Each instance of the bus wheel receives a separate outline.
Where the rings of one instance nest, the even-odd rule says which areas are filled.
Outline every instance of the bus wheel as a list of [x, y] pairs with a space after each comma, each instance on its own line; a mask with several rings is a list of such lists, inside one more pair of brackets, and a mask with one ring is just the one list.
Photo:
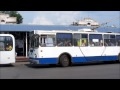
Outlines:
[[62, 55], [60, 58], [60, 64], [62, 67], [66, 67], [69, 66], [69, 62], [70, 64], [69, 59], [67, 55]]

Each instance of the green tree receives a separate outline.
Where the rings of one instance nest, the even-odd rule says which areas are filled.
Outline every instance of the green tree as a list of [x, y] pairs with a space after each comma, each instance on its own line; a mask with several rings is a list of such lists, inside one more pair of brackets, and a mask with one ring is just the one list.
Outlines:
[[9, 14], [11, 18], [12, 17], [17, 17], [17, 24], [19, 24], [23, 22], [23, 17], [20, 15], [22, 14], [20, 14], [16, 11], [0, 11], [0, 13]]

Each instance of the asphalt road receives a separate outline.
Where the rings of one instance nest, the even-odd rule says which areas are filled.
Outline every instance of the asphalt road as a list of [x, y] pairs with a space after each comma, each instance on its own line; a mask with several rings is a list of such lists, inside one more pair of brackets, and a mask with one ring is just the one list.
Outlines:
[[82, 64], [74, 65], [69, 67], [65, 67], [64, 69], [64, 67], [56, 66], [35, 66], [31, 65], [27, 62], [17, 62], [16, 64], [8, 65], [0, 65], [0, 79], [120, 79], [120, 63], [107, 63], [91, 64]]

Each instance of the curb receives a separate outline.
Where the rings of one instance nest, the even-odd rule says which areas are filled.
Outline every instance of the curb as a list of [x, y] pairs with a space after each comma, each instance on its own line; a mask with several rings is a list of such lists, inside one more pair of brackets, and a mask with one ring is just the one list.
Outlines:
[[27, 60], [16, 60], [16, 62], [30, 62]]

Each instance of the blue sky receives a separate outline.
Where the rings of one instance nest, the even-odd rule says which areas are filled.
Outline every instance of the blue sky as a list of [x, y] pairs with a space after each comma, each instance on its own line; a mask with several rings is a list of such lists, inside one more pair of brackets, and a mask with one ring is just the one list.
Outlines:
[[79, 20], [83, 20], [81, 19], [86, 18], [88, 17], [93, 19], [101, 24], [106, 22], [113, 21], [107, 24], [109, 26], [114, 25], [118, 27], [120, 27], [120, 11], [17, 11], [22, 15], [23, 19], [23, 24], [32, 24], [47, 25], [68, 25], [72, 24], [72, 22]]

